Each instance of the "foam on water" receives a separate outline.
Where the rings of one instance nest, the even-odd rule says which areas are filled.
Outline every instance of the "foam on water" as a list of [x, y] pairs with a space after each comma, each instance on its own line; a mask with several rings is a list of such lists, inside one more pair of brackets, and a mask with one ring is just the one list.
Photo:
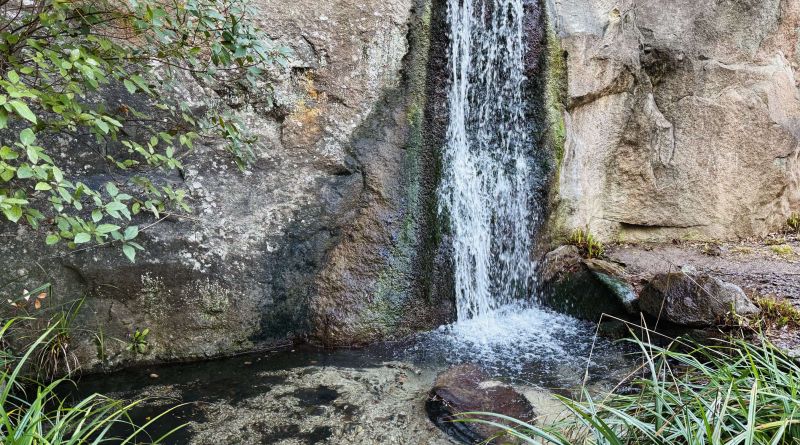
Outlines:
[[588, 371], [592, 379], [610, 378], [612, 373], [624, 359], [625, 349], [595, 335], [595, 325], [537, 306], [508, 305], [483, 317], [458, 322], [421, 335], [416, 340], [414, 345], [406, 351], [406, 358], [421, 363], [435, 363], [451, 365], [466, 363], [478, 364], [495, 376], [528, 382], [551, 387], [579, 387]]

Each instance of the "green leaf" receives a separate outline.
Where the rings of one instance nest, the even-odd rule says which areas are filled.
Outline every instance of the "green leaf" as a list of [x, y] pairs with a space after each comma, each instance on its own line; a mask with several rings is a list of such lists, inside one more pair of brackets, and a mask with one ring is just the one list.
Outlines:
[[83, 232], [75, 235], [74, 242], [77, 244], [81, 244], [89, 242], [91, 239], [91, 235], [88, 233]]
[[19, 155], [14, 150], [7, 146], [4, 146], [0, 148], [0, 159], [6, 160], [10, 160], [17, 159]]
[[107, 212], [113, 217], [118, 219], [121, 218], [120, 213], [127, 214], [128, 212], [127, 206], [117, 201], [113, 201], [106, 204], [105, 208]]
[[17, 173], [17, 177], [20, 179], [26, 179], [30, 178], [34, 176], [34, 171], [26, 164], [24, 164], [18, 168]]
[[37, 123], [37, 118], [30, 109], [24, 102], [16, 100], [8, 102], [11, 106], [16, 112], [18, 114], [25, 119], [33, 123]]
[[135, 84], [126, 78], [123, 82], [124, 86], [125, 86], [129, 93], [133, 94], [135, 93], [137, 88]]
[[8, 72], [7, 76], [10, 82], [15, 84], [19, 82], [20, 78], [18, 74], [14, 71], [13, 70]]
[[116, 127], [121, 128], [123, 127], [123, 124], [119, 121], [109, 116], [102, 116], [102, 119]]
[[113, 183], [109, 182], [107, 183], [106, 184], [106, 189], [109, 195], [113, 197], [117, 196], [119, 193], [118, 188]]
[[146, 82], [142, 77], [137, 75], [133, 75], [130, 79], [136, 84], [136, 86], [143, 90], [149, 94], [153, 94]]
[[34, 165], [38, 163], [39, 159], [39, 154], [35, 147], [31, 146], [28, 146], [26, 150], [26, 155], [27, 153], [28, 158]]
[[36, 135], [31, 128], [26, 128], [20, 132], [20, 142], [24, 145], [28, 146], [34, 143], [36, 139]]
[[20, 205], [26, 205], [30, 202], [24, 199], [14, 198], [6, 198], [1, 201], [5, 204]]
[[7, 182], [14, 178], [15, 173], [15, 170], [12, 168], [5, 168], [4, 170], [0, 170], [0, 180], [4, 180], [2, 181]]
[[57, 243], [61, 240], [60, 236], [56, 234], [52, 234], [47, 236], [46, 240], [46, 244], [49, 245], [53, 245]]
[[138, 226], [130, 226], [126, 228], [124, 235], [124, 239], [127, 241], [134, 239], [138, 236], [139, 232], [139, 230]]
[[96, 209], [92, 211], [91, 216], [92, 221], [96, 223], [100, 221], [102, 219], [103, 215], [101, 210], [97, 209]]
[[5, 215], [11, 222], [15, 223], [19, 221], [23, 214], [22, 208], [19, 206], [13, 206], [10, 208], [2, 210]]
[[37, 191], [47, 191], [52, 190], [52, 186], [45, 182], [38, 182], [35, 187], [36, 192]]
[[97, 120], [96, 119], [95, 124], [104, 134], [108, 134], [110, 130], [110, 129], [109, 125], [105, 122], [101, 120]]
[[116, 231], [120, 229], [120, 226], [112, 224], [103, 224], [97, 227], [97, 233], [101, 234], [105, 234], [110, 233]]
[[122, 246], [123, 252], [129, 260], [133, 263], [135, 263], [136, 254], [136, 250], [131, 246], [127, 244], [126, 244]]

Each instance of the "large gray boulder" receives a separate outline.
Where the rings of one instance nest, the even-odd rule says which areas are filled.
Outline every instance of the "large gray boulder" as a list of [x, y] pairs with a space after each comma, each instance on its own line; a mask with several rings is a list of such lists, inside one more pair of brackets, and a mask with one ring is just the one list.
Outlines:
[[640, 310], [649, 315], [679, 325], [693, 327], [707, 327], [722, 324], [732, 319], [733, 315], [745, 316], [758, 314], [759, 310], [748, 298], [740, 287], [707, 274], [693, 272], [692, 271], [660, 274], [653, 277], [641, 293], [639, 303]]
[[561, 43], [568, 70], [568, 94], [565, 114], [566, 142], [558, 183], [555, 218], [561, 231], [587, 227], [602, 240], [667, 240], [683, 237], [726, 239], [765, 234], [782, 227], [791, 211], [800, 208], [800, 99], [797, 72], [800, 61], [800, 4], [793, 0], [734, 1], [642, 0], [549, 0], [550, 20]]

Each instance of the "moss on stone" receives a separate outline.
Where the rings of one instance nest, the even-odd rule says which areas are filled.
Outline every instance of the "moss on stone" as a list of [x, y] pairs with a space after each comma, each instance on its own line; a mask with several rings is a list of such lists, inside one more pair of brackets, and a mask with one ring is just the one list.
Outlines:
[[427, 70], [430, 48], [430, 34], [432, 14], [432, 2], [428, 0], [419, 0], [417, 4], [420, 12], [412, 22], [409, 34], [409, 52], [406, 57], [404, 85], [402, 90], [408, 125], [408, 133], [404, 161], [405, 197], [403, 205], [403, 215], [396, 241], [390, 250], [387, 265], [380, 273], [375, 288], [375, 293], [359, 318], [358, 324], [364, 329], [370, 331], [362, 334], [368, 338], [374, 338], [376, 332], [381, 336], [391, 335], [401, 329], [404, 318], [404, 307], [411, 295], [413, 272], [413, 261], [420, 244], [419, 236], [420, 220], [424, 216], [421, 194], [423, 185], [421, 158], [425, 141], [424, 132], [427, 80]]
[[547, 50], [545, 56], [544, 102], [546, 132], [543, 146], [548, 150], [553, 168], [549, 182], [550, 186], [549, 195], [549, 215], [545, 226], [542, 232], [542, 238], [551, 248], [564, 243], [568, 240], [569, 236], [566, 220], [566, 210], [559, 205], [559, 192], [558, 185], [565, 156], [567, 133], [565, 117], [568, 98], [568, 69], [567, 62], [560, 39], [552, 24], [547, 23], [546, 36]]
[[566, 138], [566, 126], [564, 115], [566, 109], [567, 91], [567, 66], [560, 40], [552, 27], [548, 25], [547, 36], [546, 88], [545, 95], [545, 105], [547, 114], [548, 136], [548, 142], [554, 155], [556, 174], [556, 179], [559, 173], [564, 159]]
[[408, 96], [407, 109], [409, 128], [409, 135], [405, 149], [406, 189], [405, 212], [398, 242], [393, 256], [400, 264], [389, 265], [398, 268], [398, 272], [407, 276], [411, 271], [411, 260], [418, 244], [417, 233], [421, 209], [420, 197], [422, 182], [421, 154], [424, 142], [423, 129], [425, 115], [427, 76], [427, 69], [430, 47], [431, 1], [425, 1], [419, 20], [412, 28], [411, 52], [408, 60], [407, 89]]

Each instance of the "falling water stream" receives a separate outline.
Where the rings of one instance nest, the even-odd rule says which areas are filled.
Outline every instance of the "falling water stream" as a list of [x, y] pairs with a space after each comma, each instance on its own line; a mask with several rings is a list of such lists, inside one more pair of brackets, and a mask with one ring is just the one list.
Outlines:
[[532, 229], [537, 215], [532, 210], [532, 129], [526, 117], [528, 107], [524, 94], [525, 82], [523, 18], [523, 0], [448, 0], [448, 13], [451, 30], [450, 62], [451, 82], [448, 99], [450, 119], [443, 159], [444, 170], [440, 193], [440, 211], [447, 214], [452, 228], [453, 254], [458, 321], [490, 317], [498, 310], [517, 300], [529, 298], [532, 288], [534, 265], [532, 258]]

